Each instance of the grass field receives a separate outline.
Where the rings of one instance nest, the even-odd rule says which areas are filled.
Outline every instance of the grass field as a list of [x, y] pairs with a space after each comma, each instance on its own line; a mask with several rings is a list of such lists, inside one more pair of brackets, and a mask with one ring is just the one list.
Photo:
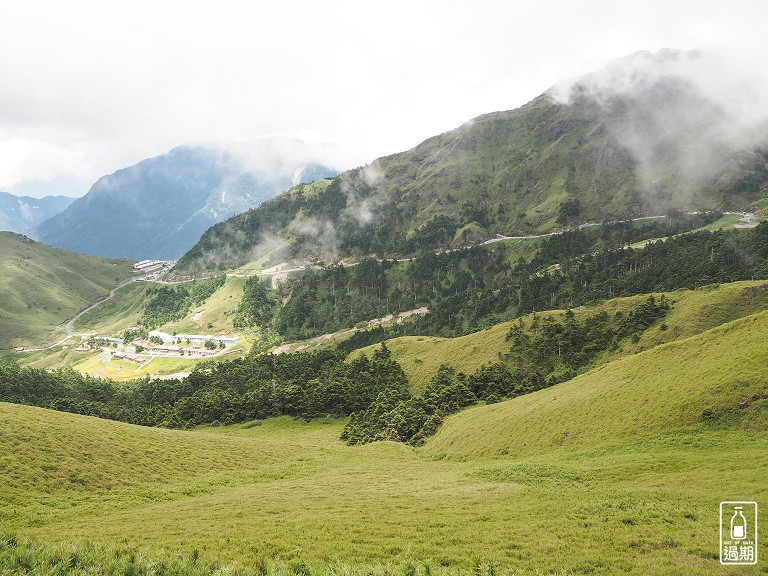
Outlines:
[[63, 326], [66, 321], [98, 298], [107, 294], [111, 288], [132, 275], [131, 261], [100, 258], [73, 253], [33, 241], [21, 235], [0, 231], [0, 268], [3, 272], [0, 282], [0, 350], [7, 350], [17, 346], [32, 346], [55, 342], [64, 336]]
[[[232, 316], [239, 304], [242, 297], [245, 278], [229, 277], [224, 284], [207, 300], [202, 305], [193, 307], [185, 317], [164, 325], [158, 328], [171, 334], [174, 330], [180, 333], [211, 334], [233, 334]], [[102, 335], [119, 336], [129, 327], [138, 323], [142, 317], [144, 298], [147, 290], [153, 283], [140, 282], [130, 284], [119, 289], [113, 298], [101, 304], [82, 316], [73, 326], [76, 331]]]
[[[663, 295], [672, 303], [672, 309], [663, 322], [645, 332], [637, 343], [626, 341], [620, 350], [608, 353], [597, 361], [601, 364], [663, 344], [691, 336], [733, 320], [768, 309], [768, 284], [764, 281], [745, 281], [727, 284], [708, 286], [695, 290], [681, 290], [665, 293], [657, 293], [656, 297]], [[407, 375], [414, 393], [420, 394], [442, 363], [468, 374], [485, 364], [497, 361], [500, 354], [506, 354], [511, 347], [505, 336], [517, 320], [496, 325], [488, 329], [457, 338], [446, 338], [419, 336], [398, 337], [387, 341], [387, 345]], [[574, 309], [576, 316], [594, 314], [604, 310], [612, 314], [619, 310], [630, 310], [646, 299], [647, 294], [611, 300]], [[379, 344], [353, 351], [349, 358], [371, 353]], [[559, 316], [563, 311], [549, 311], [537, 314]], [[530, 326], [530, 315], [523, 319]]]
[[[0, 526], [53, 550], [58, 543], [87, 541], [110, 548], [101, 555], [112, 559], [120, 546], [148, 562], [218, 562], [222, 573], [235, 573], [234, 564], [258, 574], [261, 566], [295, 574], [476, 573], [561, 574], [766, 574], [766, 566], [724, 568], [718, 562], [718, 502], [725, 500], [764, 500], [768, 494], [768, 384], [766, 380], [768, 311], [604, 365], [571, 381], [506, 402], [469, 409], [448, 418], [439, 433], [421, 449], [388, 442], [350, 448], [337, 440], [344, 421], [301, 422], [282, 418], [233, 427], [177, 431], [147, 428], [0, 403]], [[738, 408], [746, 396], [750, 406]]]

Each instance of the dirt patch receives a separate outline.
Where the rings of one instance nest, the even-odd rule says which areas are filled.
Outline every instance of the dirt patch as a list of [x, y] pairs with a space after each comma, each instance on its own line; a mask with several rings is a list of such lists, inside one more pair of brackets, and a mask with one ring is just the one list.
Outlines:
[[754, 298], [760, 294], [760, 291], [764, 292], [768, 292], [768, 284], [762, 284], [764, 285], [744, 288], [740, 293], [740, 297]]
[[430, 310], [426, 307], [419, 308], [388, 315], [384, 317], [361, 323], [353, 329], [349, 329], [316, 337], [304, 343], [294, 343], [286, 344], [274, 349], [272, 353], [277, 354], [302, 351], [306, 349], [345, 338], [360, 330], [379, 326], [386, 323], [398, 323], [411, 316], [422, 314], [427, 314]]

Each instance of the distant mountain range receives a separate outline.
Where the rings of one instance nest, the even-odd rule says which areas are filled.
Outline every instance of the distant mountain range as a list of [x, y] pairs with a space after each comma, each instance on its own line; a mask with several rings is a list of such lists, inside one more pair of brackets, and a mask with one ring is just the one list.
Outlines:
[[235, 267], [271, 254], [273, 261], [297, 257], [330, 261], [345, 256], [371, 254], [387, 257], [479, 242], [501, 234], [510, 236], [545, 232], [558, 227], [664, 213], [670, 210], [742, 210], [768, 194], [768, 140], [759, 114], [745, 115], [738, 90], [724, 86], [713, 94], [710, 81], [718, 68], [700, 53], [665, 50], [656, 53], [642, 52], [628, 56], [595, 73], [554, 87], [518, 109], [482, 115], [451, 131], [429, 139], [412, 150], [378, 159], [365, 167], [347, 171], [332, 179], [298, 187], [209, 230], [176, 266], [183, 273]]
[[253, 207], [300, 182], [309, 182], [320, 177], [336, 175], [337, 171], [317, 161], [307, 146], [297, 140], [272, 138], [237, 144], [212, 144], [178, 147], [166, 154], [149, 159], [99, 179], [85, 196], [75, 201], [66, 209], [37, 226], [33, 234], [40, 241], [76, 252], [99, 256], [138, 259], [153, 258], [176, 259], [193, 245], [204, 231], [212, 225]]
[[5, 192], [0, 192], [0, 230], [23, 233], [28, 231], [37, 225], [67, 208], [75, 199], [70, 197], [62, 196], [48, 196], [41, 198], [35, 198], [24, 196], [18, 196]]

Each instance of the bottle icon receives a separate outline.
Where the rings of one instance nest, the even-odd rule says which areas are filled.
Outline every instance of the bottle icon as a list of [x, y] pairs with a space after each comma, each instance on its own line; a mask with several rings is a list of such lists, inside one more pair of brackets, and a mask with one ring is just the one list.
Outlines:
[[741, 505], [734, 507], [735, 511], [730, 523], [730, 534], [732, 540], [742, 540], [746, 538], [747, 534], [747, 524], [746, 519], [743, 514]]

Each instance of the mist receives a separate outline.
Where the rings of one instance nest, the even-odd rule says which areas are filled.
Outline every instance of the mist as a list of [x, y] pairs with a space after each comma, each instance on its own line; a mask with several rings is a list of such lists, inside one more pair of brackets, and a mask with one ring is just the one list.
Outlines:
[[613, 62], [598, 72], [559, 83], [547, 92], [559, 104], [572, 104], [582, 97], [596, 102], [608, 120], [607, 125], [618, 142], [630, 152], [636, 164], [639, 189], [649, 210], [656, 211], [663, 205], [693, 206], [702, 187], [727, 182], [738, 156], [768, 142], [768, 80], [762, 67], [750, 65], [746, 58], [700, 51], [681, 51], [665, 49], [655, 52], [637, 52]]

